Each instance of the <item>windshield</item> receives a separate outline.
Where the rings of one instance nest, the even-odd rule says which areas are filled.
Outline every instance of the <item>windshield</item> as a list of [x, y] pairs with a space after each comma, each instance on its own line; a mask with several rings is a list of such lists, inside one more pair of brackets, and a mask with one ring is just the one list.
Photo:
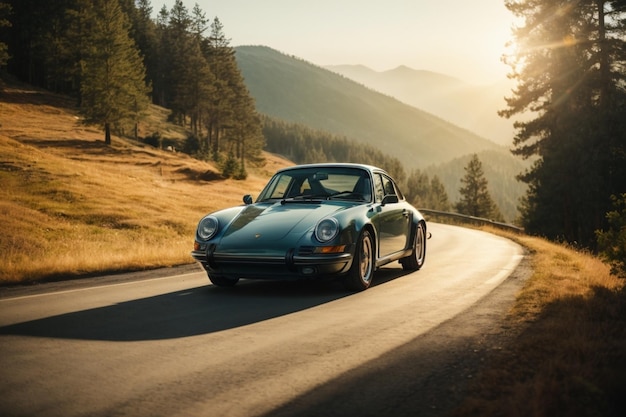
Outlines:
[[325, 167], [311, 167], [309, 168], [300, 168], [281, 172], [275, 175], [261, 193], [257, 201], [276, 199], [286, 200], [291, 199], [296, 200], [319, 199], [342, 199], [358, 201], [371, 201], [372, 195], [372, 186], [368, 172], [359, 168]]

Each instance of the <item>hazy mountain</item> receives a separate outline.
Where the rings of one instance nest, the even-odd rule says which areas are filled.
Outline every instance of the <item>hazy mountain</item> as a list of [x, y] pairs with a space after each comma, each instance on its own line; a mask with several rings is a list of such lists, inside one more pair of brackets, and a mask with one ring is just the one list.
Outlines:
[[[458, 190], [469, 156], [475, 153], [479, 154], [493, 197], [509, 222], [517, 217], [517, 201], [526, 189], [514, 177], [524, 170], [525, 164], [511, 155], [507, 147], [499, 145], [470, 131], [390, 96], [373, 90], [373, 87], [365, 87], [367, 76], [378, 77], [374, 71], [362, 66], [352, 66], [352, 72], [361, 74], [361, 81], [357, 82], [342, 75], [264, 46], [241, 46], [236, 48], [237, 61], [259, 112], [289, 122], [301, 124], [316, 129], [347, 137], [376, 147], [400, 160], [408, 173], [415, 168], [423, 169], [431, 176], [438, 175], [446, 187], [452, 202], [458, 201]], [[422, 92], [429, 91], [433, 94], [444, 85], [448, 91], [460, 91], [466, 86], [462, 81], [433, 72], [419, 71], [421, 82], [440, 88], [423, 88]], [[476, 113], [477, 103], [466, 103], [464, 108], [454, 100], [447, 105], [460, 113]], [[406, 73], [408, 78], [415, 76], [415, 71], [405, 67], [394, 70], [398, 76], [394, 77], [398, 90], [402, 90], [401, 73]]]
[[404, 65], [388, 71], [378, 72], [361, 65], [336, 65], [324, 67], [375, 90], [394, 97], [403, 102], [432, 114], [500, 144], [511, 146], [514, 134], [513, 121], [499, 117], [496, 112], [506, 107], [504, 97], [510, 95], [513, 85], [510, 80], [501, 80], [488, 85], [473, 85], [453, 77], [429, 71], [411, 69]]
[[400, 159], [408, 170], [448, 161], [461, 156], [486, 150], [502, 150], [501, 146], [476, 134], [384, 94], [375, 91], [336, 73], [264, 46], [241, 46], [236, 48], [236, 57], [247, 86], [255, 100], [259, 112], [290, 122], [303, 124], [313, 128], [337, 134], [378, 147], [385, 152]]

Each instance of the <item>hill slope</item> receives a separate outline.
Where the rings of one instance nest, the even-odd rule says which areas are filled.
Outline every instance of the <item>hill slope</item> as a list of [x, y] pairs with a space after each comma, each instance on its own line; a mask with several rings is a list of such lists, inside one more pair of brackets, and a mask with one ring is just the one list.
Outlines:
[[[221, 180], [214, 166], [182, 154], [164, 151], [143, 144], [114, 137], [112, 146], [105, 146], [101, 130], [81, 124], [73, 100], [26, 87], [4, 87], [0, 81], [0, 185], [0, 215], [3, 220], [0, 226], [0, 283], [35, 281], [43, 278], [60, 277], [66, 278], [99, 272], [134, 270], [194, 262], [189, 253], [193, 245], [193, 234], [198, 220], [207, 212], [241, 203], [242, 195], [258, 193], [272, 172], [292, 163], [266, 154], [267, 165], [255, 172], [250, 166], [247, 181]], [[165, 122], [167, 110], [153, 107], [146, 131], [166, 131], [172, 137], [178, 128]]]
[[380, 148], [390, 155], [398, 158], [408, 169], [441, 163], [467, 154], [488, 150], [502, 149], [498, 145], [467, 130], [458, 127], [433, 115], [417, 109], [388, 96], [378, 93], [342, 76], [294, 57], [288, 56], [267, 47], [257, 46], [242, 46], [236, 48], [236, 57], [247, 86], [255, 100], [259, 112], [290, 122], [303, 124], [313, 128], [345, 136]]

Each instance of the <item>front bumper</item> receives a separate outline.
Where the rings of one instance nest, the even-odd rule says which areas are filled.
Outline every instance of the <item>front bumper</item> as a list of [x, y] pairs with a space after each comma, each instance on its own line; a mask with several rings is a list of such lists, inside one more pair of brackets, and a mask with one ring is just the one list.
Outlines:
[[272, 255], [257, 253], [221, 253], [211, 245], [204, 250], [195, 250], [191, 252], [192, 257], [198, 261], [210, 275], [232, 278], [263, 279], [292, 279], [313, 278], [332, 275], [341, 275], [347, 272], [351, 267], [353, 258], [352, 251], [348, 250], [340, 253], [324, 254], [316, 254], [306, 250], [297, 250], [291, 249], [280, 255]]

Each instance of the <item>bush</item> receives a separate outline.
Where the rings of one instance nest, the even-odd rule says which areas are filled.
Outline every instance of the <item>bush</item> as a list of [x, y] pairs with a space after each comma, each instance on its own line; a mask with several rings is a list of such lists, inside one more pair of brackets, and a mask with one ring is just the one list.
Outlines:
[[611, 267], [611, 273], [626, 279], [626, 192], [619, 197], [612, 196], [614, 210], [607, 213], [606, 216], [609, 226], [607, 231], [596, 231], [596, 233], [600, 255]]
[[186, 139], [184, 145], [184, 152], [191, 155], [200, 154], [201, 149], [200, 142], [199, 138], [195, 135], [191, 134]]
[[225, 178], [229, 178], [234, 177], [239, 170], [239, 165], [237, 161], [232, 153], [229, 153], [228, 157], [222, 166], [222, 174]]
[[240, 166], [238, 172], [235, 174], [234, 179], [239, 180], [245, 180], [247, 177], [247, 173], [243, 166]]
[[144, 139], [144, 143], [148, 144], [156, 148], [162, 149], [163, 139], [159, 132], [155, 132], [150, 135], [145, 137]]

